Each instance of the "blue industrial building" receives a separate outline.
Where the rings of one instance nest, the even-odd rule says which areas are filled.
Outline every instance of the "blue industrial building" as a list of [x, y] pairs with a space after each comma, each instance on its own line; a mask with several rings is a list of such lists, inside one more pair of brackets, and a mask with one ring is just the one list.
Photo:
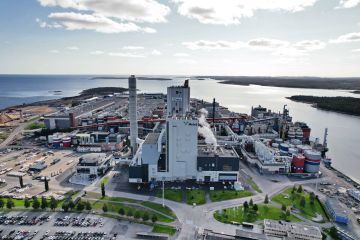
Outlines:
[[339, 203], [333, 202], [335, 201], [327, 197], [327, 199], [325, 202], [325, 206], [328, 213], [335, 223], [348, 224], [349, 221], [348, 214], [345, 209], [341, 207]]

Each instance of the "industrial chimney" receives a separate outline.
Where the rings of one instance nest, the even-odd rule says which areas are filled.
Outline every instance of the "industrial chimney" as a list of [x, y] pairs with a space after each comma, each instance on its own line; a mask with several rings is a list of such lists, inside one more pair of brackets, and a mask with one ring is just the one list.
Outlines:
[[129, 92], [129, 106], [128, 106], [130, 125], [130, 135], [131, 147], [134, 155], [136, 153], [137, 149], [137, 145], [136, 140], [138, 137], [137, 113], [137, 96], [136, 79], [135, 75], [131, 75], [128, 80]]

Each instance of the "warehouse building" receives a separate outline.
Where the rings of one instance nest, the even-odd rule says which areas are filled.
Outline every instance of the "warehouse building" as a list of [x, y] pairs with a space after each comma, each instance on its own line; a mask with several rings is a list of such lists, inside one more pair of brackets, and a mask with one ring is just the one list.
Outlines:
[[356, 189], [349, 189], [348, 192], [349, 195], [355, 199], [360, 202], [360, 191]]
[[112, 157], [111, 155], [107, 155], [104, 153], [92, 153], [84, 155], [83, 156], [79, 158], [79, 162], [76, 166], [76, 173], [80, 175], [86, 176], [90, 179], [95, 178], [98, 176], [100, 176], [104, 175], [111, 165], [111, 161]]
[[335, 222], [339, 223], [346, 224], [349, 222], [348, 213], [339, 203], [329, 198], [327, 198], [325, 202], [325, 207], [328, 213]]
[[291, 223], [283, 221], [278, 221], [265, 219], [264, 222], [264, 233], [269, 236], [272, 236], [280, 238], [285, 238], [291, 240], [322, 240], [322, 235], [320, 229], [317, 227], [311, 226], [307, 226], [299, 224]]

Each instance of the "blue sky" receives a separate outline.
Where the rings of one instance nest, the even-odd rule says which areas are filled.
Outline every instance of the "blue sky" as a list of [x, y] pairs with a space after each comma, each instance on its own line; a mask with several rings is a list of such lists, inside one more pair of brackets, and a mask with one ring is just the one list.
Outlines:
[[166, 1], [144, 0], [0, 0], [0, 73], [41, 74], [128, 74], [237, 75], [308, 76], [360, 76], [360, 0], [180, 0]]

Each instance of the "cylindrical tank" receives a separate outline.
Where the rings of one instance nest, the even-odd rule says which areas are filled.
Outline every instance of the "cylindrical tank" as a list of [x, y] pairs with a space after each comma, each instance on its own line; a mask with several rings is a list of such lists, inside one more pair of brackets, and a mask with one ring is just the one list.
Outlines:
[[302, 155], [295, 155], [292, 160], [292, 172], [295, 173], [303, 173], [304, 171], [305, 161], [305, 157]]
[[279, 144], [277, 143], [272, 143], [272, 147], [275, 148], [279, 148]]
[[62, 143], [64, 148], [68, 148], [71, 147], [71, 138], [69, 137], [65, 137], [62, 139]]
[[274, 143], [278, 143], [279, 144], [283, 142], [284, 141], [280, 138], [277, 138], [273, 140], [276, 142]]
[[289, 148], [288, 152], [290, 153], [288, 154], [297, 154], [298, 153], [298, 149], [296, 148]]
[[48, 143], [51, 144], [53, 143], [53, 135], [48, 135]]
[[279, 148], [281, 148], [279, 149], [285, 152], [288, 152], [289, 148], [289, 145], [285, 143], [281, 143]]
[[53, 137], [53, 143], [52, 144], [53, 148], [60, 148], [61, 139], [58, 137]]
[[307, 150], [311, 150], [311, 147], [307, 145], [298, 145], [297, 147], [299, 151], [299, 153], [303, 153]]
[[319, 172], [321, 157], [321, 153], [317, 151], [313, 150], [305, 150], [304, 154], [306, 159], [305, 160], [305, 166], [304, 168], [305, 172], [310, 173], [315, 173]]
[[292, 139], [290, 140], [291, 144], [295, 145], [295, 146], [303, 144], [302, 143], [302, 141], [298, 139]]

